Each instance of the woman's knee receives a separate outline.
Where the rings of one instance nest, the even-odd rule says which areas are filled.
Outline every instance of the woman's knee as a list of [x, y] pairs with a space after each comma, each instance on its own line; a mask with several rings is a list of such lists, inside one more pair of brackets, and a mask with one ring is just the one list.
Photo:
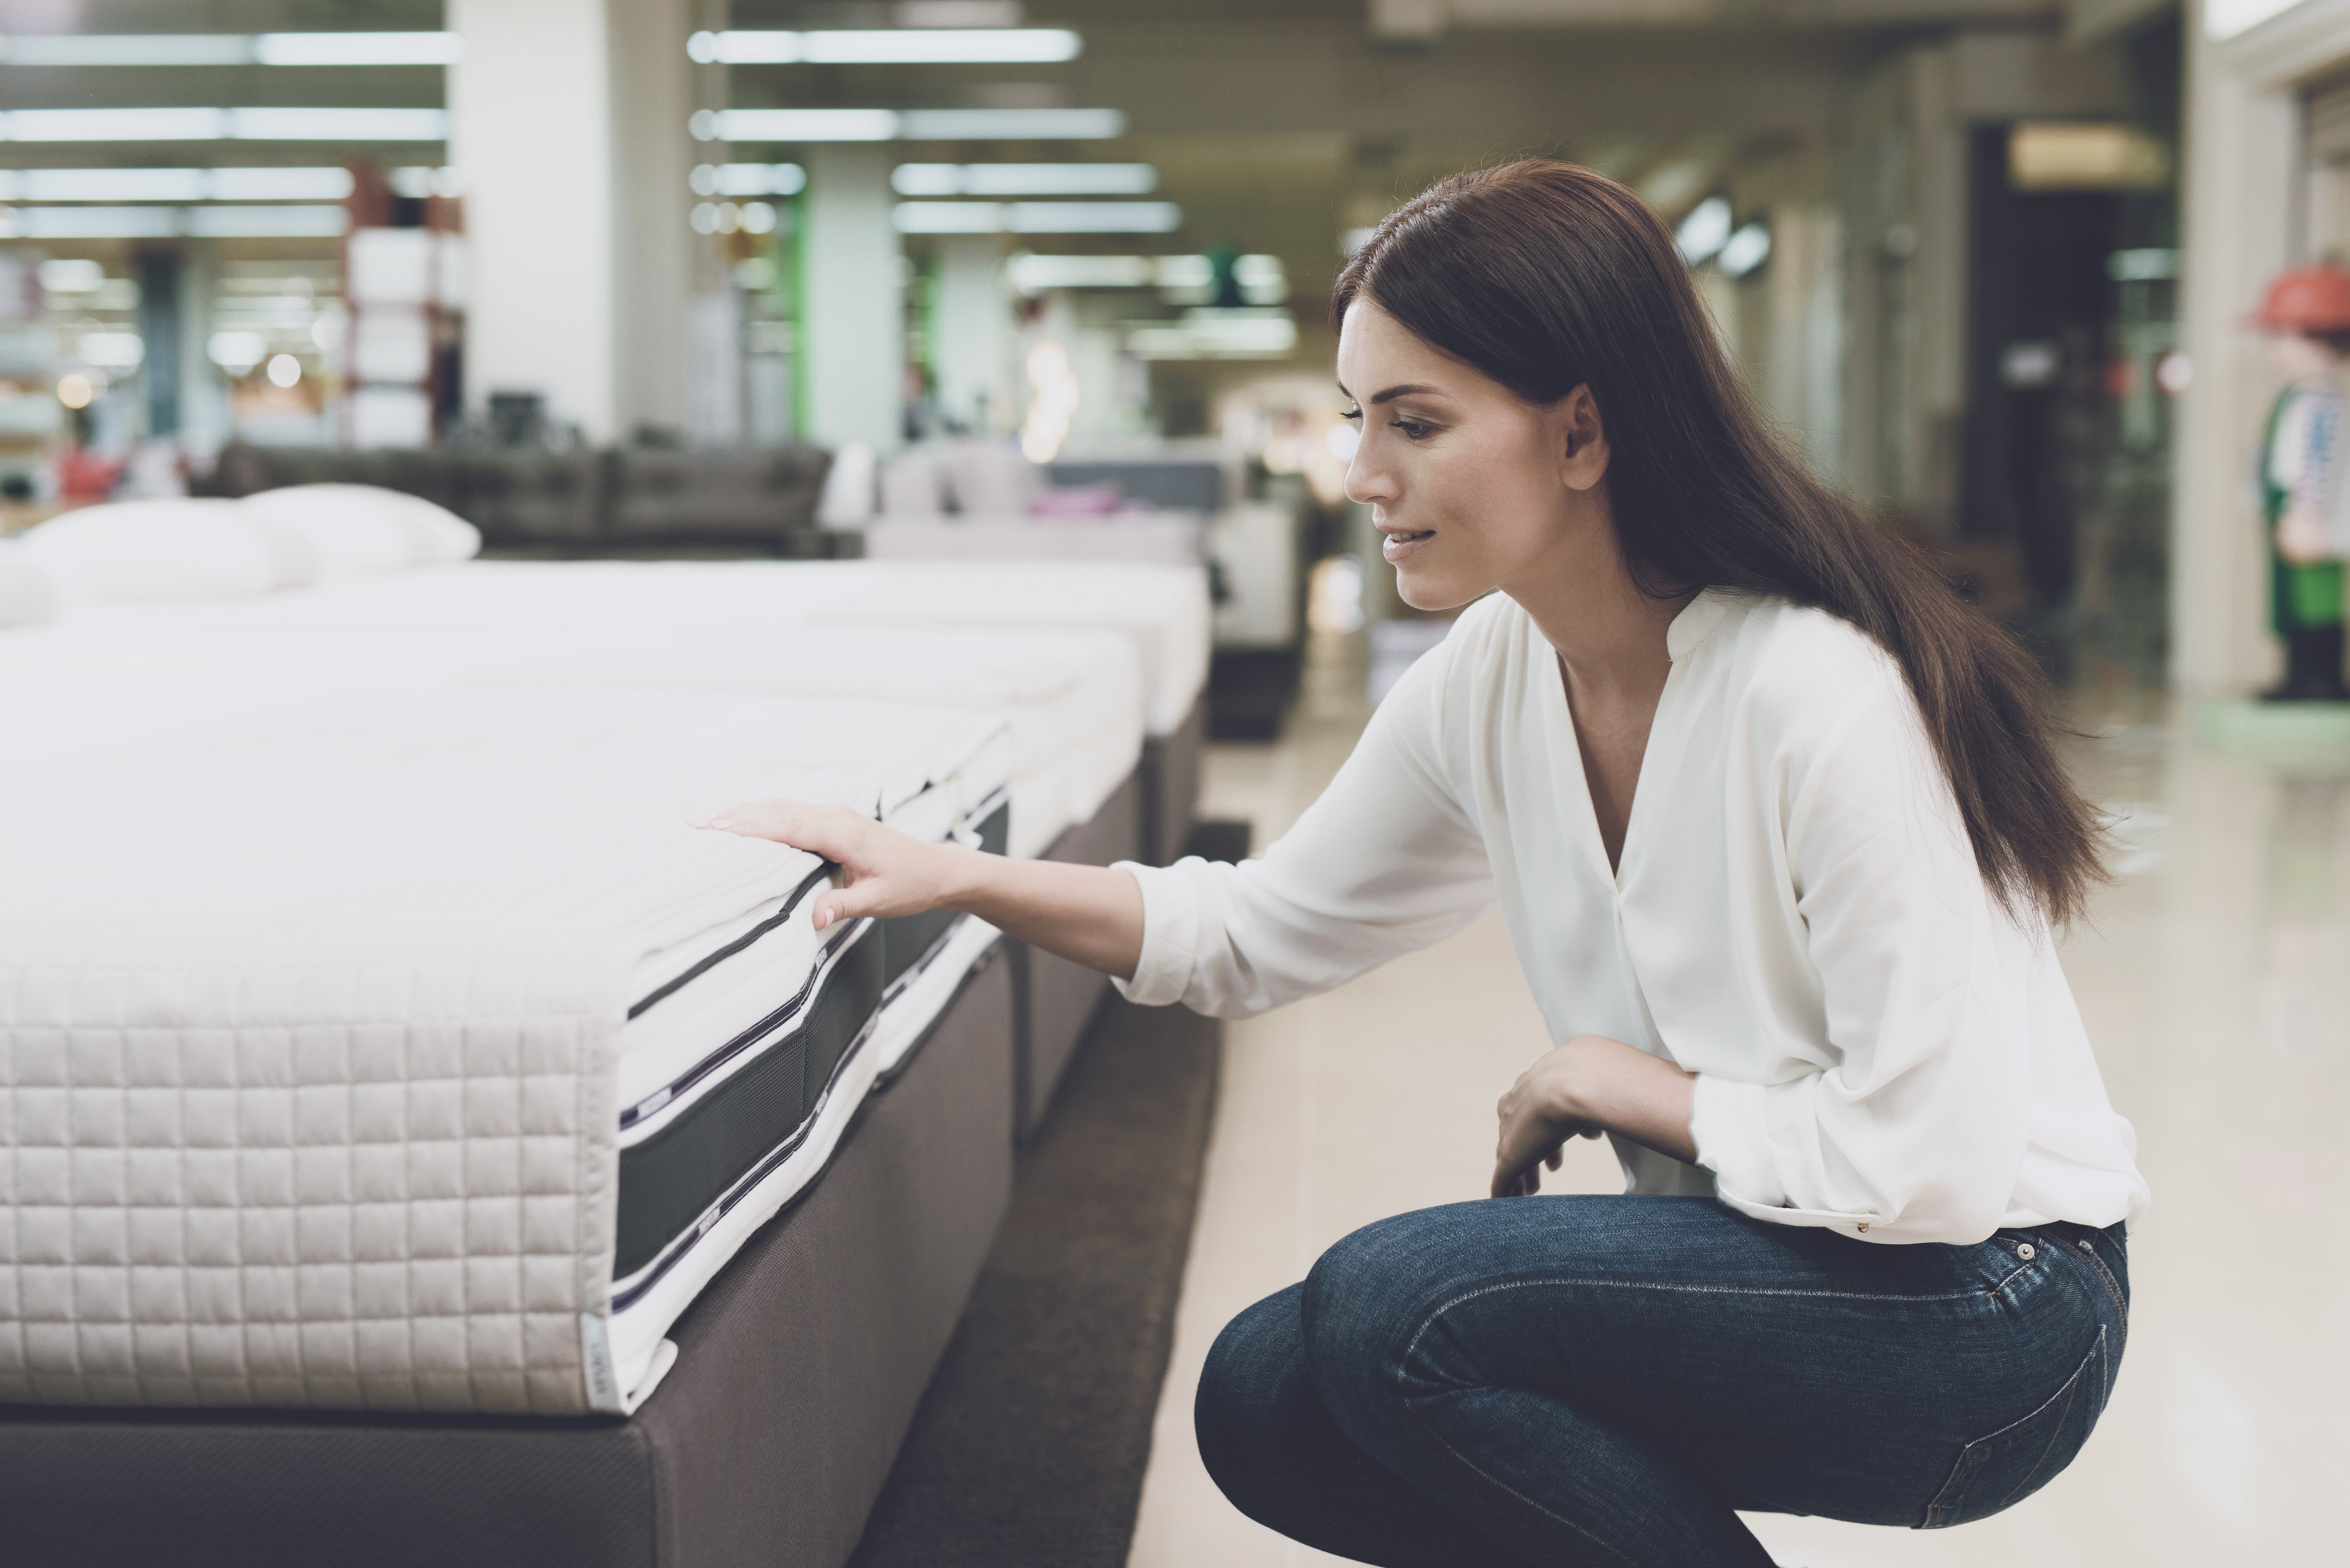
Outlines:
[[1291, 1386], [1305, 1379], [1299, 1300], [1304, 1287], [1294, 1285], [1249, 1307], [1228, 1324], [1216, 1339], [1203, 1366], [1194, 1406], [1195, 1432], [1201, 1455], [1211, 1476], [1236, 1506], [1252, 1512], [1247, 1498], [1265, 1471], [1268, 1449], [1277, 1447], [1284, 1397], [1295, 1397]]
[[1461, 1218], [1450, 1208], [1399, 1215], [1360, 1229], [1328, 1248], [1308, 1274], [1301, 1300], [1304, 1354], [1316, 1386], [1335, 1407], [1351, 1407], [1363, 1397], [1383, 1398], [1393, 1391], [1415, 1332], [1443, 1297], [1445, 1283], [1458, 1273], [1457, 1239]]

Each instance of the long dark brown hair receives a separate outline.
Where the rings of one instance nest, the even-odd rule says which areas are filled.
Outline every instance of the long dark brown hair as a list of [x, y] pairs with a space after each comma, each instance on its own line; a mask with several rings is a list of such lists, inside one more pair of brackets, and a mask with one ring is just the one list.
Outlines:
[[1873, 637], [1900, 665], [1954, 794], [1985, 884], [2012, 913], [2034, 906], [2058, 924], [2080, 913], [2090, 885], [2103, 879], [2098, 819], [2060, 763], [2039, 668], [2012, 637], [1960, 599], [1907, 546], [1814, 477], [1757, 409], [1731, 367], [1667, 229], [1631, 191], [1591, 171], [1550, 161], [1524, 161], [1444, 180], [1387, 217], [1340, 274], [1331, 300], [1334, 329], [1351, 303], [1367, 296], [1428, 344], [1540, 406], [1586, 385], [1601, 411], [1610, 452], [1606, 481], [1621, 553], [1642, 591], [1666, 597], [1705, 587], [1779, 597], [1839, 616]]

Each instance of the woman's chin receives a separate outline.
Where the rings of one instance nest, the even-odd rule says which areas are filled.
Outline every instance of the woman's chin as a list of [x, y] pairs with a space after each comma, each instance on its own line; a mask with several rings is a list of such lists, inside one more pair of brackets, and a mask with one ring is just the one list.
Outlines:
[[1424, 612], [1440, 612], [1459, 607], [1479, 596], [1482, 588], [1465, 588], [1450, 575], [1410, 565], [1398, 565], [1397, 596], [1412, 609]]

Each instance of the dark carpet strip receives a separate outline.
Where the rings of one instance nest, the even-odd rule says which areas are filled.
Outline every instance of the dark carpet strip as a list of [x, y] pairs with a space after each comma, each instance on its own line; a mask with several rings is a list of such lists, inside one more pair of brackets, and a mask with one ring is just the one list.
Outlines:
[[1043, 1127], [1023, 1158], [1011, 1210], [852, 1561], [852, 1568], [1121, 1568], [1139, 1502], [1198, 1193], [1218, 1074], [1221, 1024], [1178, 1008], [1135, 1008], [1111, 994], [1097, 1011]]

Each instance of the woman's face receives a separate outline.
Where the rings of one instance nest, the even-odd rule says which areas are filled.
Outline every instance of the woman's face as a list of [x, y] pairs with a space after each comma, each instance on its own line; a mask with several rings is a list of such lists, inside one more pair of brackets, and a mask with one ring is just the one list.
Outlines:
[[1426, 610], [1450, 609], [1566, 565], [1603, 530], [1611, 554], [1614, 541], [1600, 483], [1607, 460], [1596, 405], [1585, 388], [1547, 407], [1527, 405], [1496, 381], [1430, 348], [1365, 296], [1349, 306], [1343, 321], [1337, 358], [1339, 387], [1353, 401], [1362, 434], [1347, 475], [1347, 494], [1369, 505], [1406, 604]]

